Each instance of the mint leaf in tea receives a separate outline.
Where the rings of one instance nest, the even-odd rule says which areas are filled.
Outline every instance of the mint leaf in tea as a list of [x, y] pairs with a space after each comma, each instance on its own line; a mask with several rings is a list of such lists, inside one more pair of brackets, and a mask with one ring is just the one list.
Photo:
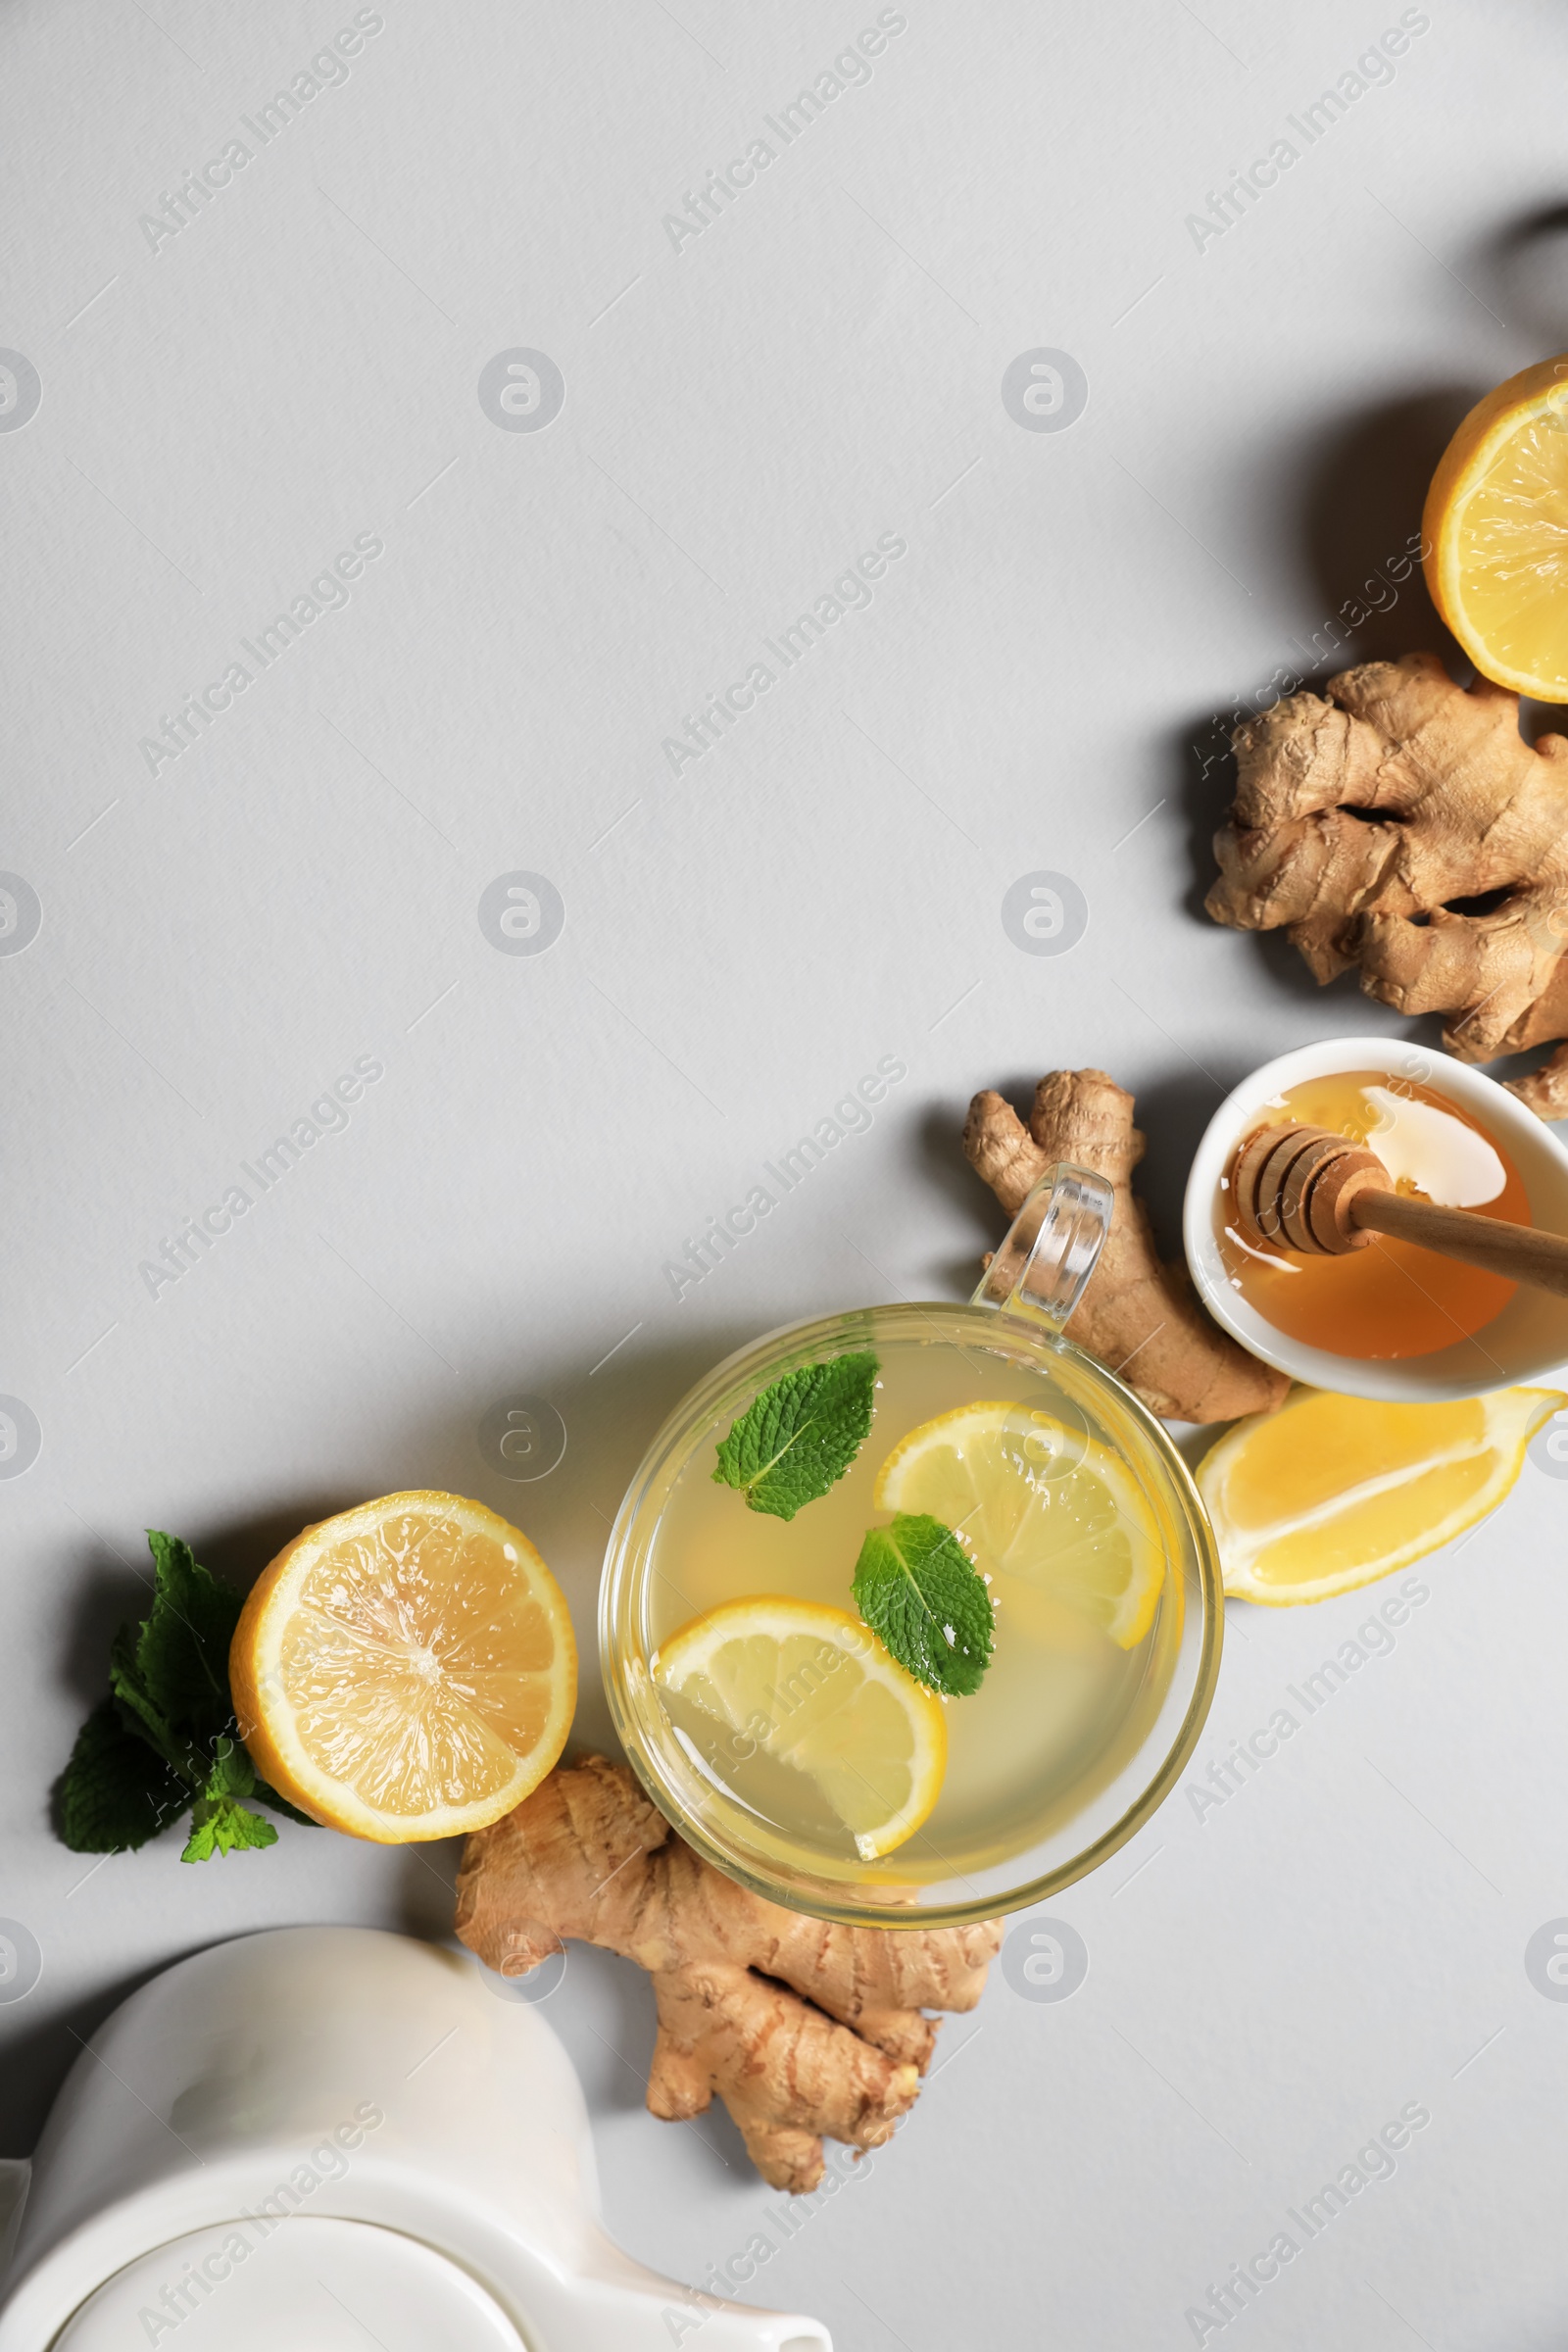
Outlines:
[[871, 1428], [878, 1360], [870, 1351], [843, 1355], [785, 1374], [760, 1392], [718, 1446], [714, 1481], [743, 1491], [749, 1508], [790, 1521], [803, 1506], [826, 1495], [853, 1463]]
[[947, 1696], [970, 1695], [979, 1688], [992, 1654], [993, 1609], [988, 1588], [951, 1530], [928, 1515], [898, 1513], [890, 1527], [871, 1529], [864, 1538], [852, 1589], [863, 1618], [901, 1666], [923, 1685]]

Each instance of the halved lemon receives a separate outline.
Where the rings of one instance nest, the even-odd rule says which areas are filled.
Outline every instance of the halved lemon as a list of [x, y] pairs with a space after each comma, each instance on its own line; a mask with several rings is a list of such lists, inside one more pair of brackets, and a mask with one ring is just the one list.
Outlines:
[[760, 1595], [730, 1601], [698, 1616], [661, 1645], [652, 1666], [656, 1684], [725, 1727], [727, 1752], [741, 1763], [757, 1751], [807, 1776], [866, 1861], [885, 1855], [906, 1839], [930, 1815], [942, 1788], [947, 1756], [947, 1728], [942, 1702], [906, 1674], [860, 1619], [830, 1605], [786, 1596]]
[[1531, 1437], [1568, 1398], [1555, 1390], [1515, 1388], [1454, 1402], [1388, 1403], [1298, 1388], [1276, 1412], [1244, 1418], [1206, 1454], [1196, 1476], [1218, 1541], [1226, 1594], [1277, 1606], [1315, 1601], [1384, 1578], [1455, 1538], [1493, 1510], [1515, 1484]]
[[878, 1508], [930, 1514], [955, 1530], [991, 1585], [999, 1606], [998, 1637], [1004, 1638], [1009, 1612], [1028, 1617], [1033, 1594], [1067, 1604], [1099, 1625], [1123, 1648], [1132, 1648], [1150, 1629], [1164, 1580], [1165, 1552], [1152, 1509], [1126, 1464], [1098, 1439], [1070, 1431], [1051, 1414], [1011, 1402], [967, 1404], [917, 1427], [890, 1453], [879, 1471], [873, 1497]]
[[1435, 473], [1423, 512], [1423, 560], [1428, 586], [1443, 617], [1485, 678], [1549, 703], [1568, 700], [1568, 355], [1540, 363], [1500, 384], [1470, 412], [1458, 427]]
[[496, 1820], [529, 1794], [559, 1758], [570, 1727], [576, 1692], [576, 1647], [564, 1597], [536, 1549], [522, 1534], [477, 1501], [417, 1491], [375, 1499], [303, 1531], [266, 1569], [247, 1600], [230, 1647], [230, 1686], [242, 1738], [260, 1773], [284, 1796], [323, 1825], [377, 1842], [401, 1842], [465, 1834]]

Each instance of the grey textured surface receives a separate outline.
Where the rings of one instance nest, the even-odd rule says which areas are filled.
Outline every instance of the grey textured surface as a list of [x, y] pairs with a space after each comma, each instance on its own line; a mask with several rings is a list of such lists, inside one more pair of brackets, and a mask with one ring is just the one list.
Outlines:
[[[286, 1829], [275, 1851], [191, 1871], [172, 1841], [90, 1869], [50, 1840], [46, 1801], [156, 1524], [242, 1582], [308, 1517], [394, 1486], [454, 1486], [517, 1515], [564, 1579], [587, 1648], [604, 1531], [648, 1434], [692, 1376], [767, 1325], [864, 1298], [956, 1295], [999, 1224], [955, 1141], [970, 1091], [1094, 1061], [1138, 1090], [1167, 1247], [1187, 1153], [1223, 1086], [1289, 1044], [1393, 1018], [1197, 913], [1224, 786], [1215, 719], [1277, 675], [1444, 642], [1417, 579], [1393, 583], [1433, 460], [1472, 397], [1568, 337], [1560, 239], [1562, 16], [1517, 0], [1404, 11], [1405, 47], [1356, 71], [1400, 10], [1133, 0], [1123, 9], [906, 4], [863, 74], [876, 10], [621, 0], [601, 11], [387, 0], [349, 62], [300, 81], [354, 10], [18, 2], [0, 20], [9, 268], [0, 342], [31, 364], [0, 379], [8, 741], [3, 866], [24, 880], [0, 976], [9, 1078], [3, 1388], [37, 1417], [38, 1458], [3, 1485], [5, 1857], [0, 1908], [37, 1938], [40, 1981], [0, 2014], [6, 2147], [24, 2151], [77, 2042], [124, 1989], [175, 1954], [251, 1926], [326, 1918], [445, 1930], [452, 1852], [376, 1850]], [[827, 2318], [844, 2352], [1214, 2342], [1189, 2313], [1282, 2231], [1300, 2248], [1244, 2310], [1253, 2347], [1544, 2347], [1568, 2319], [1560, 2184], [1568, 2007], [1544, 1996], [1563, 1881], [1562, 1489], [1544, 1461], [1311, 1713], [1290, 1697], [1387, 1595], [1232, 1621], [1222, 1689], [1186, 1790], [1109, 1870], [1054, 1905], [1088, 1955], [1069, 1999], [1036, 2000], [1017, 1946], [892, 2149], [790, 2215], [795, 2231], [742, 2292]], [[593, 2098], [612, 2227], [647, 2260], [701, 2281], [774, 2212], [722, 2118], [682, 2130], [640, 2112], [652, 2005], [632, 1972], [576, 1954], [550, 2003]], [[684, 1283], [665, 1269], [884, 1054], [908, 1075], [714, 1271]], [[1432, 2119], [1312, 2236], [1290, 2219], [1410, 2103]], [[1059, 874], [1082, 896], [1088, 927], [1056, 956], [1023, 937], [1014, 884]], [[1194, 228], [1214, 194], [1281, 139], [1298, 151], [1220, 234]], [[669, 227], [707, 174], [763, 141], [773, 153], [698, 231]], [[1210, 1767], [1283, 1707], [1297, 1732], [1212, 1808]], [[141, 1270], [234, 1185], [251, 1198], [172, 1280]], [[501, 1474], [512, 1405], [564, 1455], [531, 1484]], [[326, 1128], [267, 1188], [241, 1172], [300, 1121]], [[363, 1055], [380, 1067], [342, 1124], [310, 1108]], [[866, 590], [816, 603], [887, 538], [904, 546]], [[665, 748], [749, 672], [701, 756]], [[159, 209], [234, 139], [225, 185]], [[378, 543], [340, 599], [328, 569], [358, 539]], [[806, 612], [821, 629], [789, 665], [769, 648]], [[183, 746], [164, 724], [227, 674]]]

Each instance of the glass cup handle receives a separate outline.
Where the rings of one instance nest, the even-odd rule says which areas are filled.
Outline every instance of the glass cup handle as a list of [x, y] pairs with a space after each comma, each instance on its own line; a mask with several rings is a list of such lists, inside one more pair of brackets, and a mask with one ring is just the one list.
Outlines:
[[1059, 1335], [1078, 1304], [1111, 1227], [1113, 1197], [1111, 1186], [1097, 1174], [1064, 1161], [1050, 1169], [1029, 1192], [974, 1293], [971, 1303], [988, 1306]]

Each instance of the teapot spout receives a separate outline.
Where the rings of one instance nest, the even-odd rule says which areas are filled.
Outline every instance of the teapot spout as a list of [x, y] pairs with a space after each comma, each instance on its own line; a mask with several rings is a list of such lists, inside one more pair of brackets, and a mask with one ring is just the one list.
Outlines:
[[[613, 2342], [613, 2352], [668, 2352], [671, 2344], [693, 2346], [693, 2352], [832, 2352], [831, 2338], [817, 2322], [796, 2315], [770, 2313], [724, 2302], [700, 2306], [685, 2301], [671, 2302], [667, 2292], [644, 2305], [640, 2317], [627, 2308], [617, 2315], [617, 2334], [604, 2338], [607, 2352]], [[682, 2296], [691, 2290], [674, 2290]]]
[[605, 2259], [593, 2278], [591, 2306], [579, 2306], [578, 2323], [589, 2322], [578, 2340], [584, 2352], [671, 2352], [671, 2347], [689, 2347], [691, 2352], [833, 2352], [830, 2332], [818, 2322], [808, 2317], [746, 2306], [668, 2279], [632, 2262], [608, 2240], [603, 2241]]

